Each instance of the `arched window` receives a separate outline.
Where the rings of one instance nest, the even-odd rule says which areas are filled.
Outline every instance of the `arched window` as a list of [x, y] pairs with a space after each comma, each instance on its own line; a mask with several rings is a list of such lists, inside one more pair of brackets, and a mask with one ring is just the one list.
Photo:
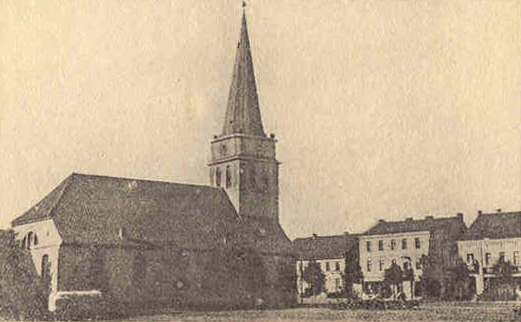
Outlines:
[[26, 249], [27, 245], [27, 237], [24, 237], [22, 241], [20, 246], [22, 249]]
[[48, 278], [50, 275], [50, 266], [49, 257], [46, 253], [44, 256], [43, 254], [41, 265], [41, 278], [44, 279]]
[[232, 186], [232, 176], [230, 166], [227, 166], [226, 169], [226, 188], [228, 188]]
[[135, 256], [133, 264], [133, 281], [136, 285], [140, 286], [141, 285], [145, 282], [146, 276], [146, 258], [144, 254], [140, 252]]
[[217, 168], [216, 171], [216, 186], [219, 187], [221, 186], [221, 172], [220, 168]]
[[29, 250], [32, 246], [33, 244], [34, 234], [33, 232], [29, 232], [27, 236], [27, 250]]

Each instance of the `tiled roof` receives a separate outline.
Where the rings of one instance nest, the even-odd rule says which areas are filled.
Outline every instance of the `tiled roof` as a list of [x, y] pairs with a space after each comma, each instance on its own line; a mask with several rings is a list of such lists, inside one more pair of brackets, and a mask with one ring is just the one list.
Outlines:
[[342, 234], [344, 235], [322, 236], [316, 236], [305, 238], [298, 238], [293, 241], [294, 252], [299, 259], [316, 259], [339, 258], [345, 257], [347, 252], [355, 248], [357, 243], [357, 235], [353, 234]]
[[386, 221], [380, 220], [377, 224], [366, 231], [363, 235], [372, 235], [389, 234], [413, 232], [426, 231], [432, 232], [432, 231], [440, 229], [454, 231], [453, 235], [457, 235], [463, 233], [465, 226], [462, 216], [457, 216], [453, 217], [441, 218], [428, 217], [418, 220], [410, 218], [402, 221]]
[[265, 136], [261, 118], [257, 91], [250, 45], [245, 15], [243, 13], [240, 40], [238, 45], [231, 85], [229, 94], [228, 103], [222, 135], [228, 135], [238, 133], [259, 136]]
[[521, 237], [521, 212], [499, 212], [497, 213], [489, 213], [491, 214], [480, 213], [476, 219], [469, 228], [466, 233], [461, 239], [464, 240], [474, 240], [486, 238], [494, 239], [509, 238]]
[[[11, 225], [16, 226], [29, 222], [52, 218], [55, 223], [64, 243], [150, 245], [172, 244], [179, 247], [201, 249], [212, 248], [233, 236], [241, 240], [233, 241], [239, 245], [246, 244], [258, 247], [269, 247], [268, 251], [277, 251], [285, 246], [277, 248], [276, 241], [287, 239], [280, 227], [272, 224], [264, 224], [265, 234], [258, 236], [251, 233], [257, 226], [244, 219], [239, 218], [225, 191], [218, 188], [203, 186], [78, 174], [72, 174], [40, 202], [24, 214], [13, 221]], [[119, 231], [124, 231], [125, 238], [120, 238]]]

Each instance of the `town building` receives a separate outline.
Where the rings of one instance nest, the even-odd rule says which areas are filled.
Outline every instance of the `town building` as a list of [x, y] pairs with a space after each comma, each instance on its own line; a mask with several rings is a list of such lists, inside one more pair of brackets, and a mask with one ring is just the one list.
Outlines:
[[492, 280], [497, 279], [499, 274], [497, 264], [501, 261], [509, 262], [514, 266], [513, 281], [518, 293], [521, 293], [521, 212], [511, 212], [483, 213], [480, 211], [477, 217], [468, 230], [457, 243], [460, 257], [466, 261], [470, 271], [475, 280], [475, 288], [477, 294], [481, 294], [489, 285]]
[[22, 248], [30, 252], [40, 277], [50, 278], [51, 293], [49, 307], [54, 310], [64, 297], [98, 296], [115, 307], [133, 308], [151, 305], [215, 305], [233, 307], [255, 303], [271, 306], [291, 305], [295, 300], [293, 259], [291, 244], [279, 223], [278, 198], [278, 163], [275, 153], [275, 135], [266, 136], [261, 118], [246, 19], [243, 11], [242, 23], [223, 130], [211, 142], [212, 158], [209, 163], [210, 186], [194, 185], [80, 174], [72, 174], [32, 208], [12, 222]]
[[359, 257], [364, 279], [364, 292], [371, 293], [379, 293], [383, 285], [386, 270], [395, 262], [404, 273], [404, 279], [410, 279], [402, 283], [399, 290], [408, 298], [414, 297], [414, 285], [422, 274], [422, 267], [421, 260], [422, 256], [433, 255], [437, 256], [441, 261], [440, 265], [449, 265], [456, 255], [453, 247], [455, 242], [465, 231], [466, 227], [463, 221], [463, 215], [459, 213], [456, 217], [436, 218], [429, 216], [419, 220], [408, 218], [402, 221], [389, 221], [381, 220], [367, 231], [359, 236]]
[[[309, 285], [302, 277], [305, 269], [312, 261], [318, 263], [325, 277], [324, 294], [341, 294], [345, 287], [345, 283], [343, 275], [345, 273], [346, 259], [348, 259], [354, 263], [358, 264], [358, 235], [346, 233], [342, 235], [324, 236], [319, 236], [315, 234], [311, 237], [303, 238], [298, 238], [293, 241], [295, 257], [297, 257], [296, 266], [297, 283], [298, 293], [300, 297], [306, 296], [310, 294]], [[354, 290], [361, 293], [361, 284], [354, 285]]]

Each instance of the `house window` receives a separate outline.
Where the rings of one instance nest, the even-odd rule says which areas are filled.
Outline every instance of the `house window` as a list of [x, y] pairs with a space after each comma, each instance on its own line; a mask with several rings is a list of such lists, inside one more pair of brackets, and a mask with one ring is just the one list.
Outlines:
[[384, 265], [384, 261], [385, 260], [381, 259], [379, 261], [379, 271], [383, 271]]
[[340, 262], [335, 262], [335, 269], [336, 271], [340, 271]]
[[326, 269], [326, 271], [330, 271], [330, 263], [328, 262], [325, 263]]
[[366, 246], [368, 252], [371, 252], [371, 241], [367, 241]]
[[467, 256], [467, 262], [468, 264], [472, 264], [474, 260], [474, 254], [472, 253], [468, 253]]
[[379, 240], [378, 244], [379, 250], [379, 251], [383, 251], [384, 250], [383, 241], [384, 240]]
[[220, 168], [217, 168], [216, 171], [216, 186], [219, 187], [221, 186], [221, 172]]
[[231, 173], [230, 166], [227, 166], [226, 169], [226, 188], [228, 188], [232, 186], [232, 177]]
[[417, 236], [417, 238], [415, 238], [415, 247], [416, 249], [420, 249], [421, 247], [420, 240]]
[[419, 269], [417, 270], [421, 269], [421, 263], [420, 259], [417, 259], [416, 262], [416, 269]]
[[517, 266], [520, 264], [519, 257], [519, 251], [514, 251], [513, 254], [513, 264]]
[[486, 253], [485, 256], [485, 265], [488, 266], [490, 265], [491, 253]]
[[371, 272], [372, 265], [371, 260], [372, 259], [368, 259], [367, 262], [367, 272]]
[[402, 239], [402, 249], [405, 250], [407, 249], [407, 239]]
[[504, 252], [500, 252], [499, 255], [499, 260], [500, 262], [504, 262], [505, 260], [505, 254]]
[[396, 240], [392, 239], [391, 242], [391, 250], [395, 250], [396, 246]]

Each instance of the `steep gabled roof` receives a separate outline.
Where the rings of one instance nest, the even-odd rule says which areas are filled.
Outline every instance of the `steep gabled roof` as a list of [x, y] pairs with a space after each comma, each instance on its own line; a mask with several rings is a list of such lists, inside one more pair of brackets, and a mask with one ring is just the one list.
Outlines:
[[304, 238], [298, 238], [293, 241], [294, 252], [299, 259], [306, 259], [308, 260], [313, 259], [344, 258], [348, 252], [355, 248], [356, 248], [357, 240], [358, 235], [352, 234], [342, 234], [344, 235], [321, 236], [316, 236]]
[[428, 217], [418, 220], [410, 218], [402, 221], [388, 221], [380, 220], [377, 224], [366, 231], [363, 235], [374, 235], [389, 234], [427, 231], [431, 232], [437, 230], [444, 230], [449, 232], [451, 236], [461, 235], [466, 227], [463, 221], [463, 216], [459, 216], [452, 217], [440, 218]]
[[[290, 254], [291, 244], [279, 224], [271, 220], [239, 218], [224, 189], [205, 186], [80, 174], [72, 174], [61, 183], [36, 205], [11, 222], [13, 226], [49, 219], [53, 220], [64, 243], [73, 244], [102, 244], [136, 246], [143, 245], [158, 246], [167, 244], [182, 248], [211, 249], [222, 244], [226, 240], [232, 245], [247, 247], [266, 252]], [[124, 238], [119, 237], [124, 231]]]
[[222, 135], [239, 134], [237, 133], [258, 136], [266, 136], [263, 127], [260, 110], [254, 72], [250, 45], [245, 14], [243, 12], [240, 36], [240, 40], [238, 44], [233, 74], [231, 83], [225, 120], [223, 127]]
[[486, 213], [480, 213], [476, 219], [469, 228], [466, 233], [460, 240], [476, 240], [486, 238], [494, 239], [511, 238], [521, 237], [521, 211], [519, 212], [503, 212], [484, 214]]
[[228, 230], [236, 224], [238, 219], [232, 204], [223, 190], [211, 187], [162, 182], [77, 174], [72, 174], [38, 204], [12, 222], [13, 227], [29, 222], [52, 218], [55, 223], [64, 243], [109, 244], [120, 244], [122, 240], [119, 235], [120, 230], [125, 232], [124, 243], [173, 244], [181, 247], [202, 248], [210, 247], [225, 237]]

